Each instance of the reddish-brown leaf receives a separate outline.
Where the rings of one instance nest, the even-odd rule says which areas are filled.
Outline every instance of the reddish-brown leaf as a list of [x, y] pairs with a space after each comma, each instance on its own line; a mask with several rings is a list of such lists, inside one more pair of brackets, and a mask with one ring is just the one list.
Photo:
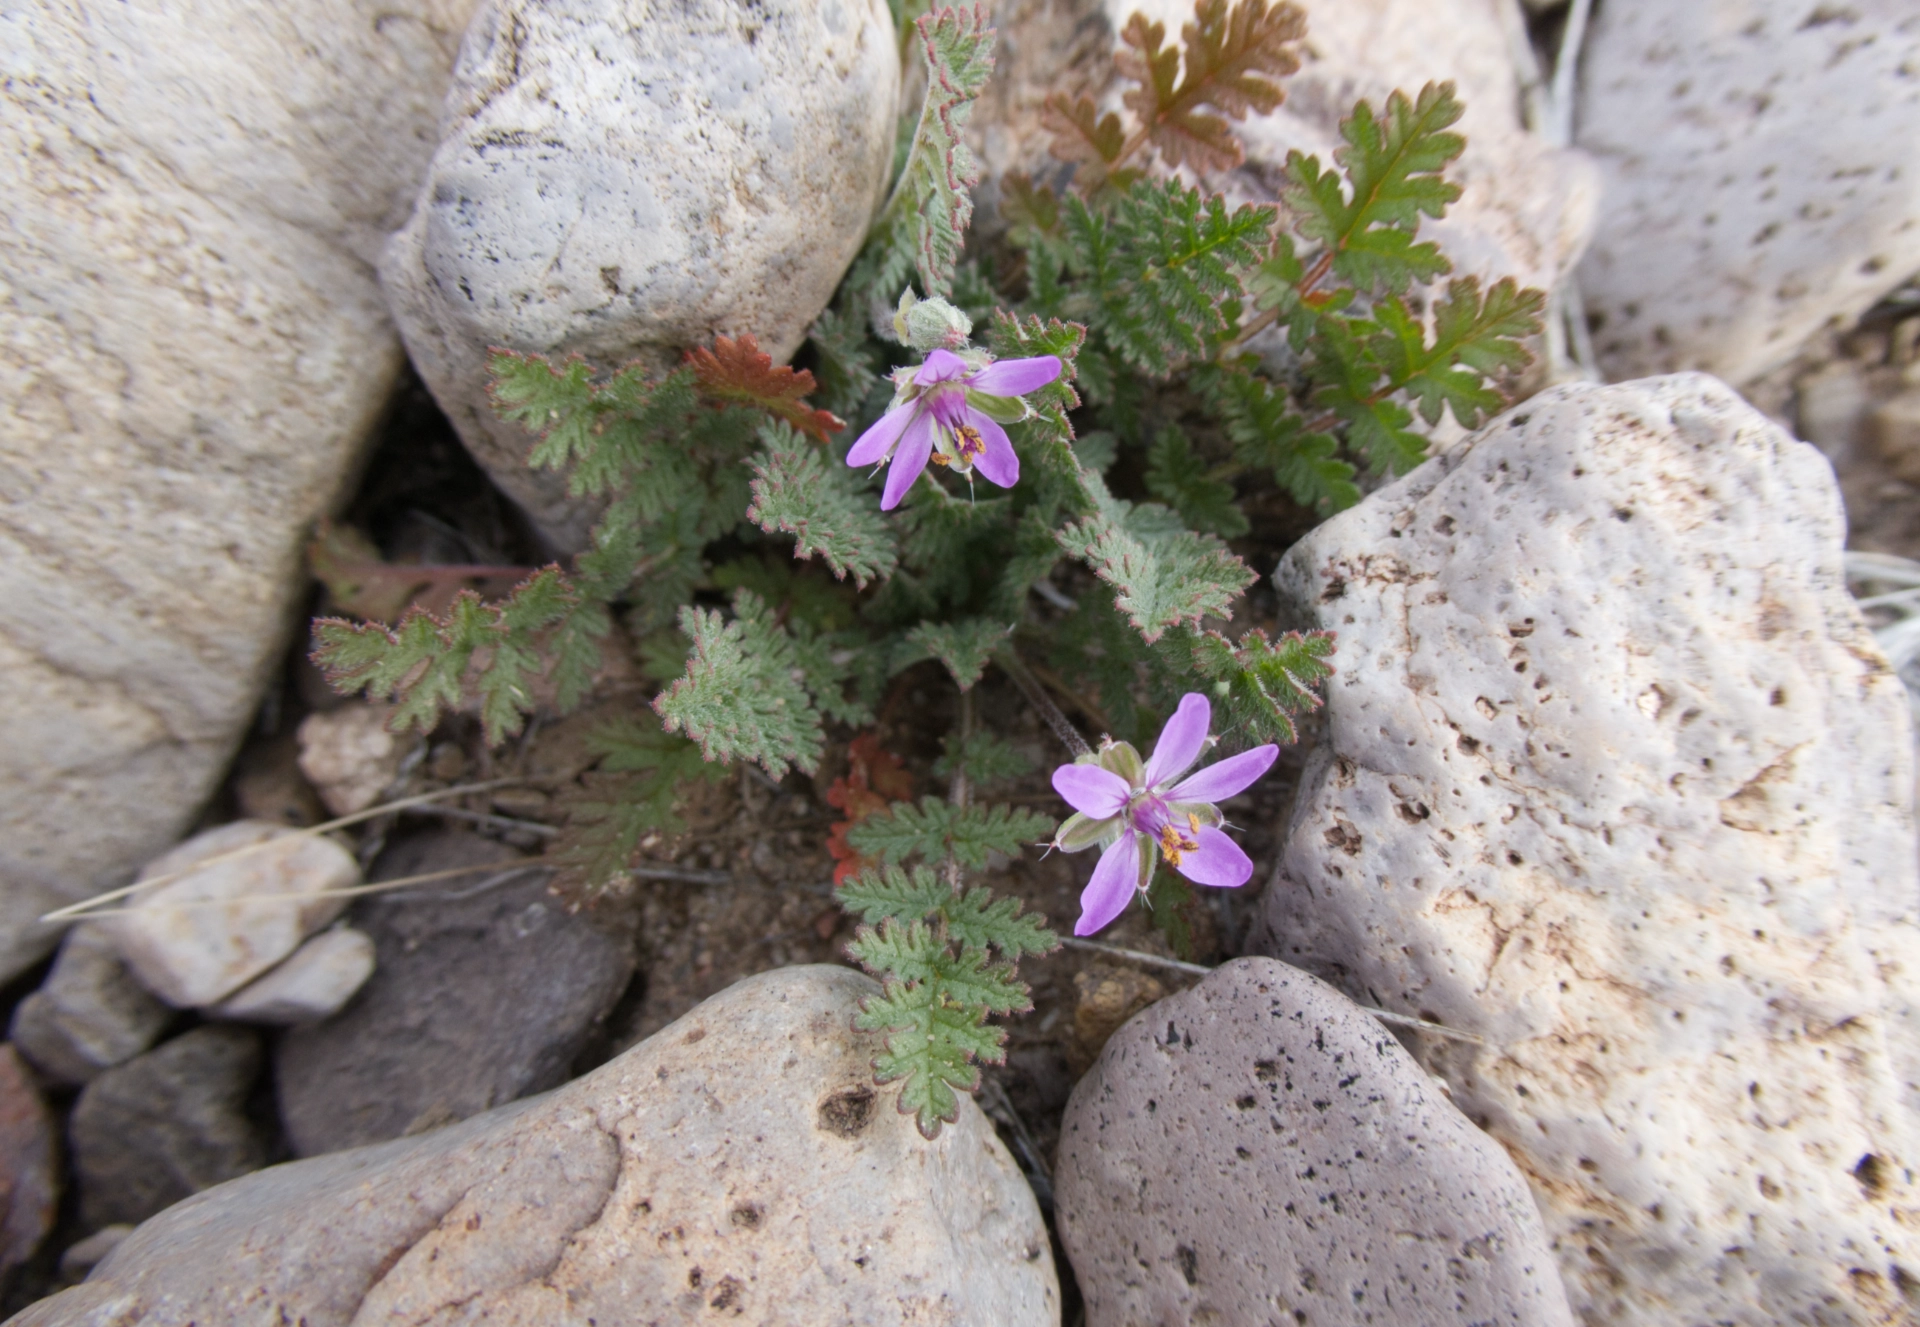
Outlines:
[[861, 856], [847, 841], [847, 831], [856, 823], [887, 808], [894, 802], [912, 798], [912, 778], [896, 755], [881, 748], [877, 735], [866, 733], [855, 737], [848, 747], [849, 771], [831, 784], [825, 796], [829, 805], [841, 810], [846, 818], [830, 826], [828, 849], [836, 863], [834, 882], [836, 886], [865, 870], [878, 870], [880, 862]]
[[1103, 170], [1118, 158], [1125, 142], [1125, 134], [1119, 117], [1111, 112], [1101, 116], [1092, 98], [1084, 95], [1074, 98], [1055, 92], [1042, 105], [1041, 126], [1053, 136], [1050, 151], [1059, 159], [1088, 165]]
[[811, 372], [773, 364], [771, 356], [760, 351], [756, 338], [749, 334], [736, 339], [717, 335], [712, 348], [697, 348], [686, 355], [704, 396], [714, 404], [742, 404], [756, 407], [825, 443], [831, 433], [844, 429], [845, 423], [828, 411], [809, 407], [804, 399], [816, 386]]
[[1124, 94], [1123, 102], [1141, 118], [1150, 142], [1170, 166], [1189, 165], [1200, 171], [1230, 169], [1243, 159], [1242, 148], [1222, 116], [1201, 112], [1205, 105], [1236, 121], [1252, 113], [1268, 113], [1282, 103], [1284, 93], [1275, 80], [1300, 68], [1296, 45], [1306, 34], [1305, 14], [1289, 0], [1239, 0], [1229, 8], [1229, 0], [1195, 0], [1195, 20], [1182, 26], [1185, 74], [1179, 77], [1182, 51], [1165, 46], [1166, 28], [1135, 13], [1122, 33], [1126, 48], [1115, 55], [1119, 72], [1141, 85]]

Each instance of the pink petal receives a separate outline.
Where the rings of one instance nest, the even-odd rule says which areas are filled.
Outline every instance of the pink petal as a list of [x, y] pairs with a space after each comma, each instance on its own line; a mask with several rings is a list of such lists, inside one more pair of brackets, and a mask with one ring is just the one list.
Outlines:
[[974, 468], [989, 481], [1003, 488], [1011, 488], [1017, 483], [1020, 471], [1019, 461], [1003, 428], [988, 416], [969, 407], [966, 412], [968, 423], [979, 431], [986, 450], [974, 460]]
[[936, 349], [929, 354], [916, 373], [914, 382], [923, 387], [965, 376], [967, 369], [966, 362], [953, 352], [943, 349]]
[[1194, 763], [1205, 747], [1210, 721], [1210, 704], [1200, 693], [1187, 693], [1163, 729], [1145, 769], [1144, 782], [1150, 788], [1162, 787], [1185, 772]]
[[1081, 898], [1082, 913], [1075, 926], [1075, 935], [1084, 937], [1101, 930], [1121, 914], [1135, 891], [1139, 875], [1139, 837], [1132, 833], [1125, 833], [1104, 851]]
[[1047, 356], [1001, 360], [984, 368], [969, 380], [969, 387], [992, 395], [1005, 396], [1018, 396], [1054, 381], [1061, 373], [1062, 363], [1056, 356]]
[[895, 508], [925, 468], [932, 451], [935, 423], [929, 414], [922, 412], [917, 414], [906, 431], [889, 469], [880, 509], [886, 511]]
[[852, 467], [861, 467], [879, 462], [891, 451], [901, 435], [921, 410], [917, 402], [893, 407], [864, 432], [849, 451], [846, 463]]
[[1052, 784], [1057, 793], [1077, 811], [1095, 819], [1108, 819], [1120, 814], [1132, 792], [1125, 780], [1097, 764], [1066, 764], [1057, 768], [1052, 775]]
[[1197, 772], [1172, 789], [1167, 795], [1170, 801], [1193, 801], [1217, 804], [1243, 791], [1264, 775], [1277, 758], [1278, 745], [1268, 744], [1215, 763]]
[[1198, 848], [1181, 854], [1177, 872], [1199, 885], [1230, 888], [1244, 885], [1252, 874], [1253, 864], [1243, 850], [1218, 828], [1202, 825], [1197, 832]]

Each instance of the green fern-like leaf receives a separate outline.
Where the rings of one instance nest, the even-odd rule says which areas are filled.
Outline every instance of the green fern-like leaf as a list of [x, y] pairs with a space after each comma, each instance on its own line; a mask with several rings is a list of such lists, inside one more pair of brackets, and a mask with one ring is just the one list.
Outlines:
[[1230, 538], [1246, 534], [1250, 526], [1236, 504], [1236, 494], [1230, 482], [1210, 477], [1206, 463], [1195, 454], [1184, 432], [1170, 426], [1159, 432], [1148, 452], [1147, 490], [1178, 512], [1189, 528]]
[[667, 732], [682, 732], [699, 743], [707, 759], [727, 762], [739, 757], [757, 761], [775, 778], [783, 777], [790, 765], [811, 772], [824, 749], [820, 714], [799, 676], [804, 676], [793, 640], [757, 595], [743, 589], [734, 595], [735, 618], [728, 622], [716, 611], [690, 607], [681, 611], [680, 627], [691, 643], [686, 674], [656, 698], [654, 706]]
[[1426, 423], [1435, 425], [1447, 408], [1464, 428], [1474, 428], [1505, 405], [1505, 397], [1486, 380], [1497, 374], [1518, 372], [1532, 360], [1522, 340], [1539, 332], [1545, 304], [1544, 292], [1520, 288], [1512, 278], [1502, 278], [1483, 294], [1478, 279], [1470, 277], [1449, 282], [1445, 296], [1435, 304], [1431, 340], [1422, 324], [1397, 297], [1381, 301], [1372, 315], [1381, 332], [1370, 338], [1369, 353], [1385, 372], [1390, 389], [1409, 393]]
[[864, 856], [897, 865], [916, 855], [934, 863], [949, 859], [966, 869], [984, 868], [992, 853], [1016, 857], [1024, 847], [1043, 840], [1053, 831], [1053, 821], [1036, 813], [1003, 806], [958, 808], [930, 795], [915, 803], [899, 802], [884, 812], [863, 819], [848, 831], [848, 843]]
[[929, 920], [943, 936], [965, 947], [991, 949], [1008, 959], [1054, 952], [1059, 942], [1039, 915], [1024, 913], [1019, 899], [996, 899], [985, 886], [960, 891], [923, 865], [907, 870], [892, 865], [883, 870], [863, 872], [838, 888], [837, 895], [843, 907], [873, 926], [890, 920], [904, 924]]
[[795, 557], [805, 560], [818, 553], [839, 579], [851, 574], [858, 588], [891, 575], [899, 563], [894, 539], [871, 494], [857, 475], [789, 428], [771, 425], [761, 433], [768, 449], [750, 462], [754, 477], [752, 485], [753, 504], [746, 515], [764, 530], [796, 536]]
[[926, 295], [948, 296], [972, 213], [971, 188], [978, 182], [979, 169], [964, 141], [964, 127], [993, 67], [994, 31], [983, 6], [937, 9], [922, 16], [917, 23], [929, 86], [904, 168], [849, 280], [855, 289], [889, 296], [902, 285], [909, 269], [917, 268]]
[[960, 1093], [976, 1091], [981, 1078], [975, 1060], [997, 1063], [1003, 1058], [1005, 1030], [985, 1023], [983, 1009], [954, 1005], [942, 1000], [932, 983], [909, 984], [889, 982], [879, 996], [870, 997], [854, 1019], [857, 1029], [886, 1032], [886, 1050], [872, 1062], [878, 1083], [902, 1082], [898, 1110], [914, 1116], [919, 1133], [930, 1141], [938, 1136], [941, 1126], [957, 1119]]
[[1449, 130], [1464, 113], [1452, 83], [1427, 84], [1413, 101], [1398, 91], [1389, 96], [1384, 116], [1362, 101], [1340, 127], [1347, 145], [1334, 153], [1340, 171], [1325, 169], [1317, 158], [1291, 152], [1284, 169], [1290, 182], [1281, 194], [1301, 235], [1324, 246], [1336, 276], [1358, 289], [1399, 292], [1447, 273], [1452, 267], [1434, 242], [1414, 242], [1421, 216], [1439, 219], [1462, 192], [1441, 173], [1464, 150], [1465, 138]]
[[1244, 295], [1241, 274], [1260, 262], [1271, 239], [1275, 212], [1271, 207], [1246, 205], [1230, 212], [1224, 199], [1169, 181], [1140, 180], [1128, 187], [1107, 210], [1098, 210], [1081, 199], [1067, 199], [1063, 228], [1071, 267], [1085, 275], [1097, 307], [1092, 323], [1130, 365], [1158, 377], [1213, 351], [1225, 335]]
[[575, 903], [588, 903], [626, 891], [632, 878], [628, 874], [641, 843], [650, 834], [675, 834], [685, 828], [676, 807], [688, 784], [697, 779], [716, 780], [726, 777], [722, 767], [705, 761], [695, 743], [665, 733], [651, 713], [605, 725], [588, 736], [588, 750], [599, 759], [598, 770], [588, 778], [585, 795], [568, 803], [568, 822], [546, 855], [559, 869], [553, 881], [554, 892]]
[[[507, 600], [488, 605], [470, 590], [459, 593], [442, 617], [413, 608], [392, 631], [377, 623], [354, 624], [333, 618], [316, 622], [314, 659], [337, 689], [397, 702], [393, 729], [431, 731], [443, 713], [458, 708], [469, 693], [477, 696], [488, 742], [496, 743], [518, 731], [535, 703], [530, 686], [550, 661], [551, 628], [568, 625], [583, 609], [578, 590], [552, 566], [527, 579]], [[589, 673], [599, 665], [598, 642], [571, 648], [583, 656], [572, 665]]]
[[1094, 515], [1064, 527], [1057, 535], [1062, 548], [1082, 561], [1116, 591], [1115, 605], [1150, 644], [1172, 626], [1198, 622], [1208, 615], [1227, 616], [1230, 603], [1255, 579], [1253, 571], [1214, 538], [1187, 530], [1173, 513], [1152, 503], [1138, 506], [1107, 496], [1103, 484], [1099, 484], [1099, 505]]
[[1338, 443], [1330, 433], [1313, 431], [1282, 389], [1260, 375], [1239, 369], [1208, 368], [1195, 382], [1218, 413], [1240, 461], [1251, 467], [1270, 470], [1277, 484], [1301, 505], [1330, 512], [1342, 510], [1357, 503], [1362, 495], [1354, 481], [1354, 467], [1338, 456]]
[[1012, 630], [1011, 624], [984, 618], [967, 618], [945, 623], [924, 622], [906, 634], [906, 647], [895, 657], [895, 671], [927, 657], [936, 658], [945, 665], [962, 691], [970, 690], [983, 674], [989, 658]]
[[1212, 631], [1198, 634], [1191, 654], [1196, 671], [1214, 683], [1216, 697], [1224, 702], [1217, 727], [1241, 736], [1249, 746], [1270, 741], [1290, 744], [1299, 738], [1292, 717], [1323, 704], [1315, 689], [1333, 674], [1334, 634], [1327, 632], [1287, 633], [1275, 642], [1262, 631], [1252, 630], [1235, 643]]
[[934, 763], [933, 772], [937, 777], [949, 777], [956, 773], [963, 773], [976, 785], [984, 786], [1024, 776], [1035, 768], [1035, 762], [1022, 750], [998, 735], [984, 731], [976, 731], [963, 739], [951, 734], [943, 741], [943, 755]]

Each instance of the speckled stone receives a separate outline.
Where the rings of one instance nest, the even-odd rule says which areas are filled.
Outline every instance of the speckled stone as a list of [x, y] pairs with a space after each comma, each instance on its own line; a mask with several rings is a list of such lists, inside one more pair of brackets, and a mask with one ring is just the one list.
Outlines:
[[1616, 1327], [1906, 1322], [1919, 1265], [1920, 1165], [1920, 862], [1915, 849], [1910, 704], [1843, 584], [1844, 519], [1830, 466], [1712, 378], [1689, 375], [1545, 391], [1301, 540], [1275, 574], [1283, 620], [1339, 633], [1322, 743], [1307, 763], [1279, 868], [1248, 946], [1325, 977], [1358, 1000], [1479, 1033], [1493, 1049], [1423, 1038], [1417, 1053], [1527, 1174], [1581, 1320]]
[[532, 437], [495, 416], [486, 392], [490, 348], [583, 356], [602, 369], [637, 360], [660, 372], [719, 333], [756, 336], [763, 350], [783, 360], [796, 349], [862, 243], [892, 161], [901, 66], [888, 6], [880, 0], [676, 0], [485, 0], [469, 28], [448, 96], [443, 134], [409, 221], [388, 246], [381, 278], [414, 364], [470, 450], [558, 545], [582, 547], [592, 506], [568, 495], [564, 476], [527, 468]]
[[1233, 960], [1193, 988], [1151, 1006], [1113, 1036], [1092, 1072], [1077, 1085], [1063, 1121], [1056, 1173], [1056, 1215], [1086, 1303], [1088, 1327], [1265, 1326], [1277, 1322], [1333, 1327], [1572, 1327], [1573, 1320], [1527, 1184], [1497, 1143], [1475, 1128], [1383, 1026], [1323, 982], [1269, 958]]
[[1594, 243], [1578, 271], [1600, 359], [1610, 378], [1699, 368], [1741, 385], [1790, 360], [1823, 326], [1845, 326], [1920, 269], [1920, 11], [1908, 0], [1740, 0], [1736, 3], [1610, 0], [1598, 5], [1582, 52], [1576, 142], [1596, 158], [1604, 182]]
[[879, 988], [848, 968], [801, 965], [741, 981], [603, 1068], [560, 1089], [427, 1134], [274, 1168], [190, 1199], [130, 1234], [84, 1284], [26, 1309], [15, 1327], [138, 1321], [144, 1327], [224, 1327], [281, 1322], [340, 1327], [350, 1323], [687, 1324], [1056, 1327], [1061, 1307], [1045, 1228], [1030, 1190], [983, 1115], [965, 1098], [958, 1121], [929, 1144], [870, 1077], [879, 1038], [850, 1030], [858, 1002]]
[[337, 916], [347, 903], [336, 891], [361, 884], [360, 867], [350, 852], [331, 839], [264, 822], [238, 821], [201, 833], [148, 864], [138, 879], [158, 882], [134, 894], [125, 907], [97, 922], [141, 983], [167, 1003], [183, 1008], [209, 1005], [235, 992], [292, 953], [307, 936]]

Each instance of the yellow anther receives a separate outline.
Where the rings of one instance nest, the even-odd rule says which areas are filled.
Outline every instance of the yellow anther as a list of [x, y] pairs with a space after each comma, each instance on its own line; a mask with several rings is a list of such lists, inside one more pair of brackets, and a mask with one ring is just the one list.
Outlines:
[[956, 445], [959, 457], [962, 462], [971, 464], [975, 458], [984, 453], [985, 447], [984, 441], [978, 430], [970, 425], [962, 425], [956, 431]]
[[936, 449], [929, 457], [930, 462], [937, 466], [945, 467], [951, 464], [950, 458]]
[[[1160, 837], [1160, 848], [1164, 858], [1169, 865], [1177, 868], [1184, 853], [1197, 850], [1199, 846], [1197, 839], [1181, 834], [1174, 825], [1170, 824], [1163, 827]], [[1197, 835], [1197, 824], [1194, 829]]]

